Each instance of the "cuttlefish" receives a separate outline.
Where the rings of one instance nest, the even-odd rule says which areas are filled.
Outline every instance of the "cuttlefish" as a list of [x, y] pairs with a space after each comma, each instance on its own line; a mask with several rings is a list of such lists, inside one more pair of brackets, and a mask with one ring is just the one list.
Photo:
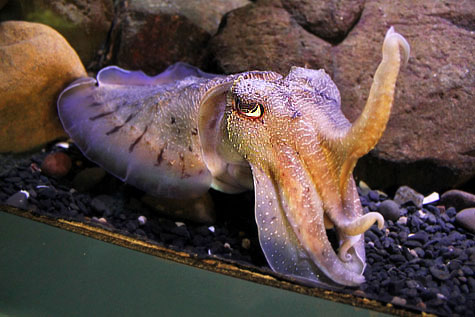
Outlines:
[[[270, 267], [275, 271], [312, 284], [331, 283], [352, 286], [363, 283], [365, 263], [364, 234], [375, 222], [381, 229], [385, 222], [378, 212], [364, 213], [357, 192], [352, 172], [358, 159], [373, 148], [384, 132], [392, 107], [396, 81], [401, 63], [400, 48], [406, 63], [409, 55], [409, 45], [403, 37], [390, 28], [385, 37], [382, 50], [382, 60], [376, 71], [367, 102], [359, 118], [351, 124], [341, 112], [339, 91], [325, 71], [293, 67], [285, 77], [273, 71], [252, 71], [229, 75], [210, 74], [183, 63], [174, 64], [157, 76], [150, 77], [139, 71], [129, 71], [113, 66], [103, 68], [95, 78], [82, 78], [69, 85], [61, 94], [58, 101], [59, 116], [65, 129], [84, 155], [120, 179], [158, 197], [190, 199], [202, 196], [211, 188], [227, 193], [239, 193], [253, 188], [255, 192], [255, 215], [261, 247]], [[339, 245], [334, 251], [326, 232], [330, 227], [335, 230]]]

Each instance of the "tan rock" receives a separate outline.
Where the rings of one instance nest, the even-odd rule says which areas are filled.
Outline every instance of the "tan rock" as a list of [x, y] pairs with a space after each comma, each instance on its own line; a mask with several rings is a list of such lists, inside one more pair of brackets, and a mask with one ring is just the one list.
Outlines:
[[56, 99], [63, 88], [75, 79], [87, 75], [85, 69], [76, 53], [62, 36], [50, 27], [41, 24], [16, 21], [7, 21], [0, 23], [0, 152], [21, 152], [34, 149], [42, 146], [46, 143], [66, 135], [57, 116], [56, 105]]

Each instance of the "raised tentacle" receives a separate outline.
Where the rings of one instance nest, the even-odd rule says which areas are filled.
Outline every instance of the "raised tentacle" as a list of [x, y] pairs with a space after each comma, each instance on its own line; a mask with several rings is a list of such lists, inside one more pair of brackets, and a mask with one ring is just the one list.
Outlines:
[[406, 40], [391, 27], [386, 34], [382, 49], [383, 55], [382, 60], [376, 71], [367, 102], [360, 116], [353, 124], [348, 132], [341, 141], [346, 150], [346, 154], [347, 158], [341, 169], [340, 180], [340, 185], [343, 190], [347, 177], [352, 171], [358, 158], [369, 152], [376, 144], [381, 137], [388, 121], [394, 97], [395, 86], [401, 63], [400, 50], [401, 46], [404, 58], [402, 62], [406, 63], [408, 59], [410, 51], [410, 47]]

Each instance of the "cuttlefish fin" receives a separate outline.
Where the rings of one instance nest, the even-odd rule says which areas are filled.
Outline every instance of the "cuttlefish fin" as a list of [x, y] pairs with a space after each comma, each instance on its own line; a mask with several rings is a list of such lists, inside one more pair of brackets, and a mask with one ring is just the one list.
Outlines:
[[103, 69], [98, 73], [97, 80], [90, 78], [83, 78], [73, 83], [62, 92], [58, 101], [58, 113], [65, 129], [86, 157], [95, 162], [117, 177], [153, 195], [171, 198], [193, 198], [203, 195], [209, 189], [212, 178], [202, 159], [196, 119], [192, 114], [196, 107], [186, 95], [196, 93], [189, 88], [194, 82], [207, 81], [211, 74], [207, 74], [194, 67], [182, 63], [171, 67], [163, 73], [151, 78], [142, 72], [126, 71], [114, 66]]
[[170, 66], [165, 70], [155, 76], [149, 76], [141, 71], [134, 71], [126, 70], [116, 66], [109, 66], [98, 72], [97, 79], [99, 83], [113, 85], [138, 86], [153, 86], [170, 84], [191, 76], [202, 78], [212, 79], [218, 77], [219, 75], [203, 72], [198, 68], [182, 62], [178, 62]]

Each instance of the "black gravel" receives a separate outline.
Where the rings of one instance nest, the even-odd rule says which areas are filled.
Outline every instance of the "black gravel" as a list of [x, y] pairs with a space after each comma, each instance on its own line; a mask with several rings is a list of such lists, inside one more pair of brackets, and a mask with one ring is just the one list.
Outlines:
[[[84, 222], [151, 241], [156, 244], [202, 257], [217, 257], [262, 267], [267, 265], [259, 246], [253, 212], [253, 192], [237, 195], [226, 195], [212, 191], [218, 217], [217, 222], [211, 226], [173, 219], [164, 218], [140, 202], [141, 192], [120, 182], [107, 174], [101, 182], [86, 192], [79, 192], [72, 188], [74, 177], [79, 172], [94, 165], [83, 158], [78, 150], [73, 146], [65, 150], [56, 147], [24, 157], [0, 155], [0, 202], [31, 210], [35, 214]], [[367, 264], [365, 272], [366, 282], [357, 289], [345, 289], [355, 295], [380, 300], [398, 306], [448, 316], [472, 316], [475, 309], [475, 242], [473, 234], [455, 225], [456, 209], [450, 206], [425, 205], [421, 210], [409, 202], [399, 207], [400, 219], [396, 220], [397, 207], [391, 202], [385, 202], [382, 207], [392, 209], [390, 218], [395, 220], [386, 220], [385, 229], [379, 230], [375, 225], [365, 233]], [[54, 151], [64, 151], [72, 158], [73, 166], [68, 176], [58, 179], [43, 175], [39, 168], [46, 155]], [[372, 190], [368, 192], [359, 189], [361, 201], [365, 210], [376, 211], [383, 201], [389, 200], [386, 195]], [[22, 190], [27, 191], [31, 195], [27, 199]]]

